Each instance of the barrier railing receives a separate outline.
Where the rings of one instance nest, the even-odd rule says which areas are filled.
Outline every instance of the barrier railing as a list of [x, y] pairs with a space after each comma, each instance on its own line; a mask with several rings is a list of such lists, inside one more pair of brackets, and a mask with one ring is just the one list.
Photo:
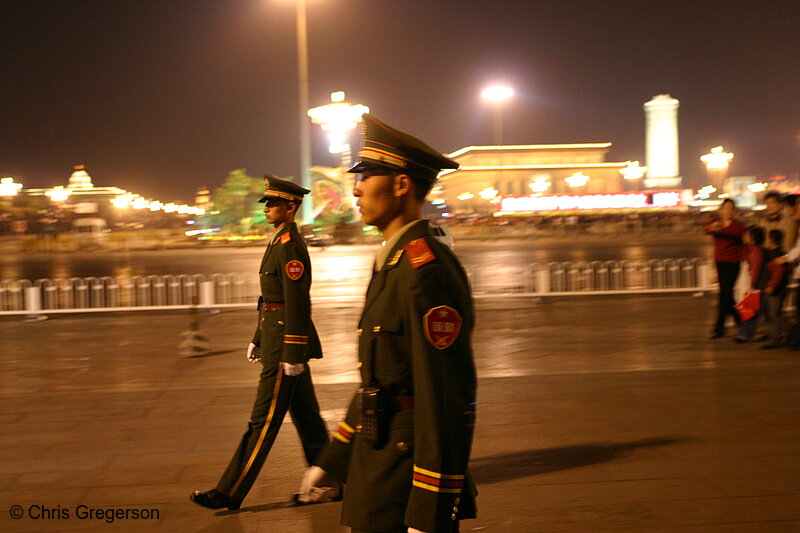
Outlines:
[[[236, 274], [191, 275], [152, 275], [148, 276], [67, 278], [28, 280], [9, 280], [0, 282], [0, 315], [39, 314], [86, 312], [183, 309], [195, 307], [253, 307], [260, 290], [257, 276]], [[624, 261], [560, 262], [520, 265], [495, 265], [468, 269], [474, 296], [478, 298], [568, 296], [647, 293], [702, 292], [713, 290], [710, 262], [699, 258], [679, 258]], [[311, 298], [315, 301], [336, 301], [361, 299], [371, 272], [362, 269], [342, 276], [331, 276], [314, 280]]]

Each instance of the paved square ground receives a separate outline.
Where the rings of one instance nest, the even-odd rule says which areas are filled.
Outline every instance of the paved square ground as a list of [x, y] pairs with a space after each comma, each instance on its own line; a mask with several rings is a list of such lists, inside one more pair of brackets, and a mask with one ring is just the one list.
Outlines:
[[[463, 531], [514, 533], [611, 531], [690, 532], [800, 531], [800, 352], [758, 349], [758, 345], [737, 345], [729, 339], [708, 340], [713, 300], [685, 295], [480, 301], [474, 342], [480, 381], [478, 422], [471, 468], [479, 488], [479, 519], [464, 522]], [[288, 420], [257, 482], [239, 512], [214, 512], [197, 507], [187, 499], [191, 490], [213, 488], [245, 428], [257, 384], [258, 369], [244, 361], [244, 350], [256, 321], [252, 311], [236, 310], [202, 317], [201, 330], [211, 338], [213, 352], [204, 358], [179, 356], [177, 346], [190, 321], [187, 313], [133, 313], [54, 316], [45, 322], [23, 323], [17, 318], [0, 320], [2, 374], [0, 378], [0, 531], [67, 531], [338, 532], [339, 503], [297, 508], [286, 505], [301, 479], [303, 464], [297, 436]], [[315, 304], [315, 317], [327, 356], [312, 366], [320, 403], [332, 428], [356, 386], [354, 334], [359, 305], [340, 306]], [[110, 524], [101, 519], [80, 518], [81, 507], [155, 509], [158, 519], [122, 519]], [[23, 510], [22, 519], [12, 519], [15, 504]]]

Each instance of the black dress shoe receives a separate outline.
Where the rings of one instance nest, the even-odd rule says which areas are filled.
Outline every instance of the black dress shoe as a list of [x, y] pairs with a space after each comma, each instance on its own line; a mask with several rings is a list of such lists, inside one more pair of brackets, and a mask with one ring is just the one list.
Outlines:
[[715, 332], [711, 334], [710, 339], [718, 339], [723, 337], [724, 335], [723, 333], [719, 332]]
[[190, 500], [201, 506], [212, 509], [219, 509], [226, 507], [230, 510], [239, 510], [241, 502], [235, 501], [228, 496], [214, 489], [206, 491], [195, 491], [190, 496]]

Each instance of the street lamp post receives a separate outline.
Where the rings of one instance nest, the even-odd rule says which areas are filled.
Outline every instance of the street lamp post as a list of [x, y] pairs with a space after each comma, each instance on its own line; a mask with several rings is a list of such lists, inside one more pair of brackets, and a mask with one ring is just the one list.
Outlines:
[[503, 103], [514, 95], [514, 91], [511, 87], [502, 85], [494, 85], [486, 88], [481, 92], [481, 97], [492, 104], [494, 119], [494, 143], [499, 146], [503, 144], [503, 132], [502, 109]]
[[[302, 187], [311, 190], [310, 168], [311, 164], [310, 135], [307, 113], [309, 102], [308, 60], [307, 33], [306, 0], [296, 0], [297, 45], [298, 51], [298, 84], [299, 106], [300, 144], [300, 183]], [[301, 216], [304, 223], [308, 224], [312, 222], [312, 211], [311, 198], [301, 204]]]

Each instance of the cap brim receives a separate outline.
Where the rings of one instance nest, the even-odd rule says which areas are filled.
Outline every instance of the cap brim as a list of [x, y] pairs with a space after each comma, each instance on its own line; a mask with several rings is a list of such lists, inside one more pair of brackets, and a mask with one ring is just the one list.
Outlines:
[[394, 166], [383, 162], [375, 162], [368, 160], [362, 160], [357, 163], [346, 172], [351, 173], [360, 173], [372, 170], [386, 170], [404, 173], [406, 170], [401, 167]]

